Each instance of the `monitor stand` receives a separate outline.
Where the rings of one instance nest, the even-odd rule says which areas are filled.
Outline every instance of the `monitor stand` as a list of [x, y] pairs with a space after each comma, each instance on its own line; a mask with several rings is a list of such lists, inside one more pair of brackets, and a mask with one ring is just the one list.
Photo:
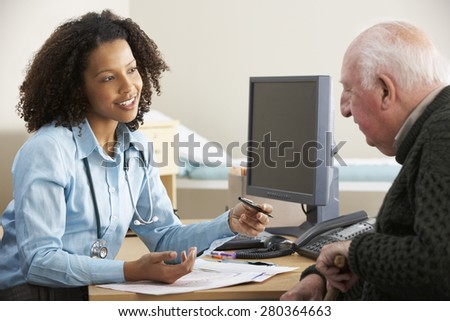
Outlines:
[[280, 235], [294, 236], [298, 238], [300, 236], [317, 223], [320, 222], [335, 218], [339, 216], [339, 182], [338, 167], [332, 167], [332, 178], [331, 182], [330, 189], [329, 199], [327, 204], [323, 206], [314, 206], [306, 205], [306, 221], [298, 226], [271, 227], [264, 229], [270, 233]]

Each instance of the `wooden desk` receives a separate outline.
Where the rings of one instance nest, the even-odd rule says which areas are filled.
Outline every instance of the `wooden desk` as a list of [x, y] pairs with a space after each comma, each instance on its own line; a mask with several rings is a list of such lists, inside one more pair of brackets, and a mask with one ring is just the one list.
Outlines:
[[[209, 290], [197, 291], [188, 293], [158, 296], [118, 291], [91, 286], [89, 289], [89, 299], [94, 301], [99, 300], [109, 300], [113, 301], [118, 300], [147, 300], [164, 301], [168, 300], [172, 301], [181, 300], [278, 300], [280, 296], [298, 282], [301, 271], [302, 271], [314, 262], [307, 258], [301, 257], [296, 254], [289, 256], [265, 260], [275, 263], [280, 266], [292, 266], [300, 268], [292, 272], [283, 273], [272, 277], [261, 283], [252, 283]], [[118, 255], [117, 259], [128, 260], [137, 259], [142, 253], [146, 253], [147, 250], [141, 241], [136, 237], [128, 237]]]

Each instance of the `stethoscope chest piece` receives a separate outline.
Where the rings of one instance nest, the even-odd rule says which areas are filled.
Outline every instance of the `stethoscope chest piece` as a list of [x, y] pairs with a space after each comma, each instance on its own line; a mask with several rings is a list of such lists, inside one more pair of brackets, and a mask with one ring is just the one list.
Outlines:
[[108, 250], [106, 246], [106, 241], [102, 239], [97, 239], [93, 244], [91, 248], [91, 257], [96, 258], [105, 259], [108, 253]]

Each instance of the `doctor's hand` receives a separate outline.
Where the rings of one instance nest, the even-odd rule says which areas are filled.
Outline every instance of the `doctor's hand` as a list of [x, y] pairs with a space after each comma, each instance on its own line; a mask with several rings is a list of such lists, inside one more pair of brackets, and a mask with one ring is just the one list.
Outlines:
[[343, 271], [338, 268], [334, 265], [334, 260], [337, 255], [341, 255], [348, 259], [348, 254], [350, 246], [351, 241], [345, 241], [343, 242], [337, 242], [324, 246], [321, 251], [319, 256], [316, 261], [316, 267], [319, 272], [327, 278], [328, 284], [339, 290], [344, 293], [348, 291], [358, 280], [358, 276], [349, 269], [348, 268]]
[[[254, 209], [242, 203], [238, 203], [237, 205], [230, 210], [229, 219], [228, 219], [230, 228], [233, 232], [242, 234], [250, 236], [255, 236], [264, 230], [267, 225], [269, 221], [269, 217], [262, 212], [258, 212]], [[272, 211], [272, 206], [268, 204], [261, 204], [260, 207], [265, 211], [270, 214]]]
[[146, 254], [137, 260], [133, 261], [125, 262], [124, 267], [125, 281], [135, 281], [148, 280], [157, 281], [170, 284], [175, 282], [176, 280], [192, 271], [197, 255], [197, 249], [193, 247], [189, 249], [187, 255], [185, 251], [182, 252], [182, 262], [179, 264], [167, 264], [164, 262], [173, 260], [177, 257], [177, 253], [173, 251], [158, 252], [154, 252]]

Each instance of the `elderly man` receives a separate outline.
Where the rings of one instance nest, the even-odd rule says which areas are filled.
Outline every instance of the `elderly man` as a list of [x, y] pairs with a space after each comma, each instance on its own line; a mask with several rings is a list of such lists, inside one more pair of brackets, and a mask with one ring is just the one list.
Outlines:
[[[342, 292], [338, 299], [357, 300], [450, 300], [450, 88], [449, 84], [450, 68], [426, 35], [415, 26], [404, 22], [387, 22], [375, 25], [364, 31], [351, 43], [344, 56], [341, 73], [343, 89], [341, 100], [341, 112], [344, 117], [352, 117], [366, 138], [367, 143], [389, 156], [394, 156], [403, 167], [386, 196], [377, 217], [376, 232], [358, 236], [351, 241], [339, 242], [324, 247], [315, 264], [303, 272], [299, 283], [282, 296], [280, 300], [323, 300], [327, 283]], [[337, 254], [347, 258], [349, 269], [343, 272], [333, 266], [333, 260]]]

